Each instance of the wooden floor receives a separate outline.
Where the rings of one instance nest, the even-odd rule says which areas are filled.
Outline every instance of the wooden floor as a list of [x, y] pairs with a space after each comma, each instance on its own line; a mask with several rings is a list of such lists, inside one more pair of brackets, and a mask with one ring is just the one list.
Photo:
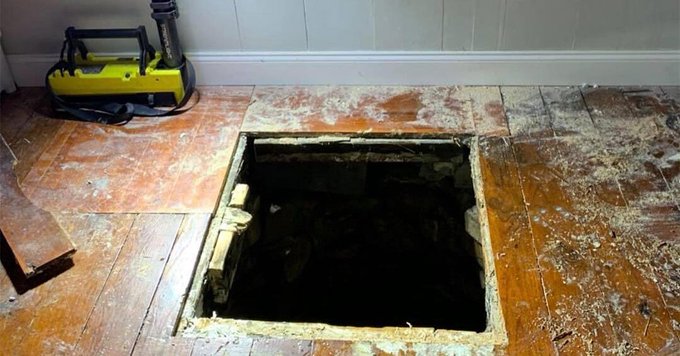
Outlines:
[[[78, 248], [71, 265], [29, 281], [22, 280], [5, 245], [0, 252], [0, 354], [21, 355], [50, 354], [249, 354], [259, 355], [286, 354], [344, 355], [360, 353], [388, 354], [413, 352], [412, 345], [323, 340], [269, 339], [261, 336], [196, 339], [172, 336], [228, 165], [239, 132], [273, 135], [344, 134], [379, 136], [438, 137], [456, 135], [479, 136], [478, 155], [489, 232], [508, 343], [498, 351], [510, 354], [559, 354], [608, 353], [679, 354], [680, 348], [680, 88], [468, 87], [213, 87], [201, 88], [202, 98], [192, 112], [174, 118], [135, 120], [125, 127], [110, 127], [52, 119], [43, 89], [30, 88], [2, 97], [0, 129], [19, 160], [15, 170], [24, 191], [38, 205], [51, 212]], [[427, 353], [442, 351], [435, 344]]]

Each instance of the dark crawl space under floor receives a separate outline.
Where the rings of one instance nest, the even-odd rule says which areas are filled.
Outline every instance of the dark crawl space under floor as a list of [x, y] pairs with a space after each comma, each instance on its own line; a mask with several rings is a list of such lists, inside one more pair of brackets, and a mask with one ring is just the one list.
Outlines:
[[219, 316], [240, 319], [297, 322], [317, 322], [347, 326], [412, 326], [462, 330], [483, 331], [486, 326], [484, 291], [480, 282], [480, 267], [474, 255], [473, 240], [465, 231], [464, 212], [475, 204], [467, 148], [456, 147], [451, 154], [436, 162], [251, 162], [246, 179], [259, 204], [251, 227], [258, 237], [245, 242], [227, 305], [207, 305], [205, 312], [210, 316], [214, 310]]

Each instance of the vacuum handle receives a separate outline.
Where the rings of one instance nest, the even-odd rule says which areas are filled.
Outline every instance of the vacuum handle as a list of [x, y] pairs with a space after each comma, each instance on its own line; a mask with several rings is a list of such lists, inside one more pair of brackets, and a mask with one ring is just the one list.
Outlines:
[[169, 68], [179, 68], [184, 62], [184, 57], [179, 38], [176, 20], [179, 16], [179, 12], [175, 0], [152, 0], [150, 6], [152, 10], [151, 17], [156, 21], [161, 45], [160, 51], [161, 51], [164, 64]]
[[68, 46], [67, 59], [69, 74], [74, 75], [76, 65], [75, 56], [76, 48], [80, 52], [81, 58], [86, 59], [88, 52], [81, 39], [107, 39], [130, 38], [136, 38], [138, 43], [140, 52], [139, 57], [140, 74], [144, 76], [147, 64], [147, 55], [151, 58], [155, 58], [155, 50], [149, 43], [146, 31], [144, 25], [139, 27], [130, 29], [77, 29], [70, 27], [66, 29], [65, 35]]

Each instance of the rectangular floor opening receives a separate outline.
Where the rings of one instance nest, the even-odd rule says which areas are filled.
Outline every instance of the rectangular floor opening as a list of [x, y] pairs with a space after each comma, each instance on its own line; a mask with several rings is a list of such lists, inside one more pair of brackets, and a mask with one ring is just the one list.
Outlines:
[[438, 329], [484, 331], [487, 325], [483, 256], [477, 222], [465, 221], [476, 218], [475, 195], [472, 182], [468, 147], [451, 141], [403, 140], [397, 142], [366, 140], [320, 142], [312, 139], [251, 139], [245, 152], [238, 182], [248, 186], [248, 198], [243, 210], [249, 214], [246, 228], [241, 227], [231, 243], [225, 264], [223, 288], [205, 288], [201, 316], [280, 322], [301, 322], [360, 327], [428, 327]]

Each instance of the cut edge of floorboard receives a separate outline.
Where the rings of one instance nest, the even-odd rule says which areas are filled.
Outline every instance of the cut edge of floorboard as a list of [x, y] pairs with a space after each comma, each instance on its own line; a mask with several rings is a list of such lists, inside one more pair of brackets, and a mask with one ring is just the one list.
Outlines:
[[[52, 214], [36, 206], [25, 196], [18, 183], [14, 170], [15, 156], [11, 149], [3, 138], [0, 144], [0, 198], [13, 209], [3, 209], [0, 215], [0, 230], [19, 268], [26, 278], [30, 278], [40, 274], [70, 257], [77, 251], [68, 235], [58, 223]], [[52, 249], [43, 249], [46, 236], [50, 239]]]

